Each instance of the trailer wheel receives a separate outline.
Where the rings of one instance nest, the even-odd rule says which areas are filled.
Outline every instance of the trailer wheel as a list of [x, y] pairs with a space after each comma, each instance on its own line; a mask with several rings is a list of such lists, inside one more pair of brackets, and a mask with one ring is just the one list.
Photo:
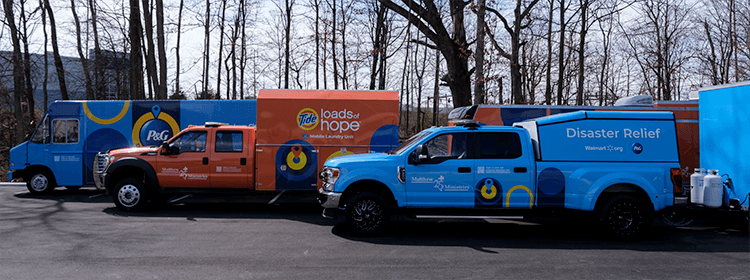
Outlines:
[[352, 197], [347, 204], [345, 211], [345, 216], [347, 224], [358, 234], [364, 236], [371, 236], [378, 235], [384, 232], [390, 219], [388, 205], [384, 199], [380, 195], [370, 192], [363, 192]]
[[609, 198], [601, 207], [599, 213], [599, 221], [606, 235], [621, 240], [629, 240], [641, 237], [650, 226], [651, 218], [651, 211], [640, 201], [632, 196], [624, 195], [616, 195]]
[[117, 184], [112, 194], [115, 205], [120, 209], [124, 211], [132, 211], [141, 210], [145, 205], [148, 199], [145, 192], [146, 189], [144, 183], [134, 178], [127, 178]]
[[39, 195], [50, 194], [57, 186], [54, 177], [48, 172], [44, 170], [36, 170], [32, 171], [27, 182], [27, 188], [29, 192], [35, 195]]

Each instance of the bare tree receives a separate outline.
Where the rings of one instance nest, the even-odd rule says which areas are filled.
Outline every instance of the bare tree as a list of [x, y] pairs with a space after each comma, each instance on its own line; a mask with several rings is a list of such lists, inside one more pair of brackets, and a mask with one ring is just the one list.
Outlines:
[[142, 31], [140, 21], [140, 9], [138, 0], [130, 0], [130, 29], [129, 27], [130, 43], [130, 99], [145, 99], [145, 95], [143, 87], [143, 72], [142, 65], [141, 42], [141, 37]]
[[477, 17], [476, 39], [475, 58], [474, 101], [475, 104], [480, 104], [484, 103], [485, 88], [484, 84], [484, 56], [485, 52], [484, 48], [485, 40], [485, 20], [486, 0], [478, 0], [475, 9]]
[[44, 38], [44, 53], [43, 57], [44, 63], [43, 82], [42, 86], [43, 90], [43, 109], [45, 113], [47, 111], [48, 97], [48, 78], [49, 72], [48, 74], [49, 65], [47, 52], [48, 54], [48, 36], [46, 27], [46, 10], [44, 7], [44, 2], [41, 0], [39, 0], [39, 9], [41, 10], [41, 14], [42, 26]]
[[89, 61], [84, 54], [83, 49], [81, 38], [81, 30], [80, 21], [76, 10], [75, 1], [70, 0], [71, 8], [76, 30], [76, 35], [77, 49], [83, 70], [84, 74], [85, 82], [85, 88], [86, 98], [90, 100], [94, 100], [95, 98], [92, 86], [92, 83], [90, 74]]
[[448, 74], [442, 78], [450, 87], [453, 97], [453, 106], [458, 107], [471, 105], [471, 87], [470, 72], [468, 66], [468, 60], [471, 55], [464, 25], [464, 15], [463, 11], [467, 3], [460, 0], [449, 0], [449, 12], [451, 16], [452, 33], [449, 33], [438, 9], [433, 0], [425, 0], [420, 3], [409, 0], [402, 0], [403, 6], [388, 0], [378, 0], [384, 5], [406, 19], [428, 38], [433, 44], [422, 42], [430, 48], [439, 49], [446, 61]]
[[[46, 11], [49, 18], [51, 34], [51, 41], [53, 49], [54, 62], [56, 69], [61, 96], [62, 100], [69, 100], [69, 97], [65, 80], [65, 71], [59, 51], [57, 38], [56, 25], [55, 21], [54, 14], [48, 0], [44, 0], [45, 6]], [[137, 0], [130, 0], [135, 1]]]
[[502, 49], [491, 34], [490, 38], [502, 56], [510, 60], [511, 66], [511, 93], [512, 99], [515, 104], [522, 104], [526, 103], [525, 97], [522, 93], [522, 77], [520, 61], [519, 62], [521, 47], [521, 31], [529, 26], [528, 22], [524, 25], [523, 21], [528, 18], [530, 12], [533, 7], [540, 0], [533, 0], [524, 8], [522, 0], [517, 0], [514, 12], [515, 19], [512, 28], [501, 13], [496, 10], [488, 7], [487, 10], [495, 14], [503, 23], [504, 28], [511, 37], [511, 54]]
[[159, 78], [158, 85], [156, 88], [156, 99], [162, 100], [167, 99], [167, 64], [165, 42], [163, 1], [164, 0], [155, 0], [156, 8], [156, 13], [157, 25], [156, 23], [157, 31], [157, 44], [159, 60]]
[[208, 87], [209, 71], [210, 61], [209, 57], [210, 53], [210, 4], [211, 6], [210, 0], [206, 0], [206, 9], [204, 25], [204, 40], [203, 65], [202, 88], [201, 95], [200, 97], [204, 99], [208, 98]]
[[176, 59], [175, 60], [176, 64], [175, 77], [175, 84], [174, 93], [176, 94], [181, 92], [180, 81], [180, 74], [181, 70], [180, 65], [180, 45], [182, 21], [182, 17], [184, 5], [184, 0], [180, 0], [178, 15], [177, 34], [175, 49], [175, 55]]
[[91, 18], [91, 29], [93, 33], [94, 39], [94, 83], [95, 99], [103, 99], [102, 93], [105, 89], [103, 84], [104, 72], [102, 62], [102, 53], [99, 40], [100, 40], [98, 30], [98, 21], [96, 4], [95, 0], [88, 0], [90, 16]]
[[[18, 35], [18, 30], [15, 22], [15, 18], [13, 10], [13, 0], [3, 0], [3, 5], [6, 21], [7, 24], [10, 30], [13, 49], [12, 61], [13, 67], [13, 83], [14, 89], [13, 91], [14, 99], [13, 103], [15, 114], [17, 124], [24, 124], [21, 102], [21, 97], [23, 93], [24, 83], [23, 68], [20, 41]], [[16, 125], [17, 130], [16, 135], [16, 143], [19, 143], [23, 142], [24, 132], [24, 125]]]

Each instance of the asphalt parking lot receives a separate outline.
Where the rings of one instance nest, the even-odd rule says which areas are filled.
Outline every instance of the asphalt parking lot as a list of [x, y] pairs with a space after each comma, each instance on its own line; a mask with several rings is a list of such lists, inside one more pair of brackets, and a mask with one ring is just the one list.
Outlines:
[[23, 186], [2, 184], [0, 188], [0, 279], [241, 279], [245, 278], [278, 279], [613, 279], [750, 279], [750, 237], [740, 226], [708, 220], [677, 228], [658, 225], [648, 239], [636, 242], [617, 242], [598, 238], [585, 224], [556, 219], [517, 221], [492, 219], [480, 220], [438, 220], [401, 222], [386, 236], [374, 238], [353, 237], [344, 226], [320, 216], [321, 209], [314, 201], [302, 196], [282, 196], [272, 205], [265, 204], [266, 198], [190, 198], [173, 204], [133, 213], [118, 211], [109, 197], [97, 196], [97, 191], [85, 188], [74, 192], [62, 188], [47, 196], [32, 196]]

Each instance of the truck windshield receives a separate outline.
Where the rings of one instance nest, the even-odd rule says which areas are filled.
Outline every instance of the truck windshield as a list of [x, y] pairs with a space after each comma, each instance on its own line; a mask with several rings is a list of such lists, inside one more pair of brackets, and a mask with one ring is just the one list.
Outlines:
[[46, 144], [50, 142], [50, 137], [49, 128], [48, 121], [49, 123], [48, 115], [45, 115], [41, 123], [39, 124], [34, 132], [33, 136], [30, 141], [30, 142], [35, 143]]
[[410, 148], [415, 144], [420, 142], [420, 141], [431, 133], [427, 131], [422, 131], [417, 134], [416, 134], [409, 138], [398, 146], [398, 147], [391, 151], [390, 154], [395, 154], [400, 155]]

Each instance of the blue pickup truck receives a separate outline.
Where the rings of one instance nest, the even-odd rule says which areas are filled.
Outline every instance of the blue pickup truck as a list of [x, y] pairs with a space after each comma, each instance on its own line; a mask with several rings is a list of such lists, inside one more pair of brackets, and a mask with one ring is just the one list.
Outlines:
[[671, 112], [589, 112], [579, 111], [520, 122], [512, 126], [486, 126], [470, 122], [447, 127], [433, 127], [416, 134], [388, 153], [351, 155], [328, 160], [320, 174], [323, 184], [318, 198], [324, 209], [323, 217], [336, 218], [342, 215], [349, 226], [361, 235], [377, 235], [385, 229], [395, 214], [416, 217], [420, 215], [481, 215], [486, 216], [533, 215], [551, 210], [568, 209], [592, 212], [606, 234], [616, 238], [628, 239], [640, 236], [651, 226], [652, 214], [685, 201], [680, 169], [674, 117]]

